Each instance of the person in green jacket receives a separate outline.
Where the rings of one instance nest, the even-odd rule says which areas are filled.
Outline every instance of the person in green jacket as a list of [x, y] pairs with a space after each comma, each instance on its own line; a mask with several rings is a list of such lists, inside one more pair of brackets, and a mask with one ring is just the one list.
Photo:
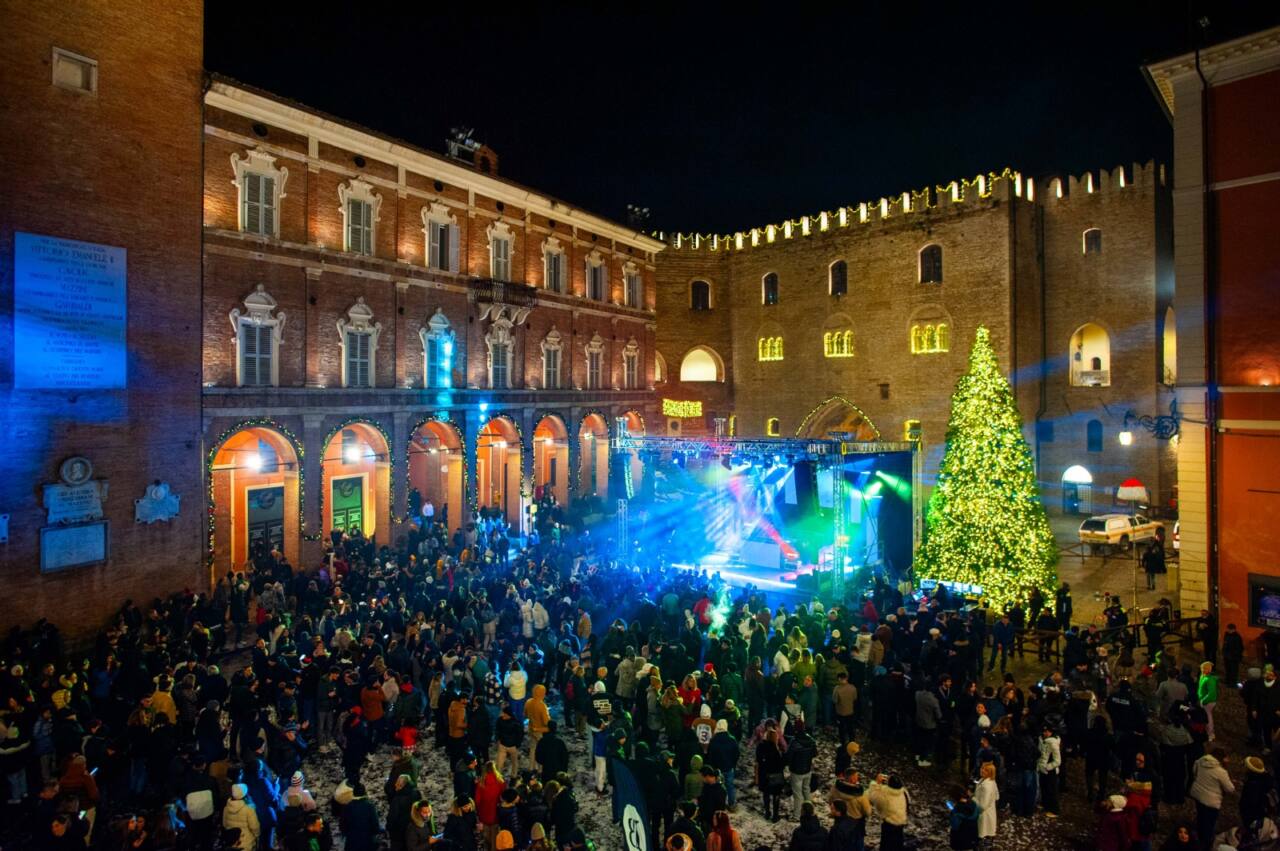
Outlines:
[[1213, 711], [1218, 699], [1218, 678], [1213, 672], [1214, 666], [1212, 662], [1206, 661], [1200, 665], [1201, 674], [1198, 683], [1197, 695], [1199, 703], [1206, 713], [1207, 719], [1206, 731], [1209, 741], [1214, 741], [1214, 730]]

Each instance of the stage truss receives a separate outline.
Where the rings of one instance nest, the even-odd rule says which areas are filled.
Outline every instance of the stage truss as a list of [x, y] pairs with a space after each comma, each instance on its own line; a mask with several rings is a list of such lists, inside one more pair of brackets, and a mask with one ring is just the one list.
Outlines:
[[[839, 466], [847, 456], [907, 452], [912, 453], [913, 485], [913, 501], [918, 501], [919, 447], [917, 442], [853, 441], [854, 435], [834, 433], [825, 438], [741, 438], [720, 436], [704, 438], [632, 435], [627, 430], [625, 418], [619, 418], [612, 443], [613, 451], [638, 453], [643, 461], [645, 455], [658, 456], [666, 454], [713, 459], [726, 457], [751, 461], [762, 461], [782, 457], [793, 463], [800, 461], [813, 461], [819, 469]], [[843, 598], [845, 579], [844, 566], [849, 544], [845, 499], [835, 499], [833, 513], [832, 548], [833, 562], [839, 567], [832, 572], [832, 591], [837, 600]], [[624, 516], [623, 500], [619, 500], [619, 517]], [[912, 524], [918, 530], [918, 520]]]

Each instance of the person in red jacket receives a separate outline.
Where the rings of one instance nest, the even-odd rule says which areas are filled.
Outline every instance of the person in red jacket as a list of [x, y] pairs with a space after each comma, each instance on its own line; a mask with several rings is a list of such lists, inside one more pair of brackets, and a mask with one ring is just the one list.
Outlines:
[[1131, 822], [1130, 815], [1126, 811], [1126, 798], [1121, 795], [1113, 795], [1108, 798], [1108, 811], [1103, 814], [1098, 830], [1096, 845], [1098, 851], [1129, 851], [1131, 840], [1130, 826]]
[[475, 801], [478, 820], [483, 829], [486, 849], [493, 849], [499, 828], [498, 810], [501, 796], [506, 787], [505, 781], [493, 762], [489, 761], [485, 765], [485, 770], [476, 787]]

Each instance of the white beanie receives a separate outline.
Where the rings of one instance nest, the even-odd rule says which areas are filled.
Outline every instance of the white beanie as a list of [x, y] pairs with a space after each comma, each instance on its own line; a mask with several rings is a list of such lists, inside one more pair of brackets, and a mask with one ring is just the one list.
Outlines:
[[700, 718], [710, 718], [712, 713], [711, 712], [711, 707], [707, 704], [703, 703], [700, 709]]
[[715, 731], [717, 733], [728, 733], [727, 719], [720, 719], [716, 722]]
[[594, 686], [593, 691], [596, 693], [604, 693], [606, 690], [605, 682], [601, 681], [597, 681]]
[[1109, 802], [1113, 812], [1118, 812], [1123, 811], [1126, 805], [1126, 800], [1124, 796], [1116, 794], [1109, 796]]
[[236, 800], [241, 800], [245, 798], [248, 792], [247, 786], [242, 783], [237, 783], [232, 786], [232, 798]]

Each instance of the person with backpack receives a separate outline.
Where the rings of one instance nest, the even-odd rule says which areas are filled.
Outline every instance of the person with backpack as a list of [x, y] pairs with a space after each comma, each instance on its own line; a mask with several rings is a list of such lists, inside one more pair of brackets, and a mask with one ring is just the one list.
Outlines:
[[816, 755], [816, 744], [813, 738], [807, 731], [805, 721], [797, 720], [791, 725], [794, 736], [788, 746], [786, 756], [789, 771], [794, 811], [798, 816], [804, 803], [811, 801], [811, 776]]

